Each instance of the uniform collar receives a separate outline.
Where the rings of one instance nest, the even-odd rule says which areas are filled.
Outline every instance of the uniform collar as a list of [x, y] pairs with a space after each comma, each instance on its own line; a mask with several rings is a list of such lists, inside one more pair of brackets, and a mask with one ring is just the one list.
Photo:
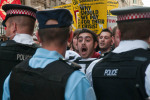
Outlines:
[[28, 34], [22, 33], [24, 34], [18, 34], [18, 33], [14, 36], [13, 40], [17, 42], [18, 43], [25, 44], [29, 44], [30, 45], [34, 44], [34, 42], [32, 36]]
[[148, 49], [149, 45], [148, 43], [142, 40], [123, 40], [125, 41], [121, 41], [118, 47], [113, 50], [112, 52], [117, 53], [125, 52], [128, 51], [140, 48], [144, 49]]
[[56, 51], [50, 51], [46, 49], [42, 48], [38, 48], [36, 51], [36, 52], [33, 57], [34, 58], [35, 57], [36, 58], [40, 57], [40, 58], [53, 59], [57, 59], [61, 58], [64, 59], [64, 57]]

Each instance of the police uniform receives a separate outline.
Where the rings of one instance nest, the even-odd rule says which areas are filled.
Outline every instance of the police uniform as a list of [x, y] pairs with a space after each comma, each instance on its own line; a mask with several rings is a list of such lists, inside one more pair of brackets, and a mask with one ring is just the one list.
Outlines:
[[[12, 41], [11, 40], [5, 41], [0, 43], [0, 74], [0, 98], [2, 98], [3, 83], [5, 78], [8, 76], [12, 68], [22, 61], [26, 59], [31, 57], [35, 52], [38, 46], [35, 44], [32, 38], [33, 37], [29, 35], [24, 33], [25, 34], [17, 34], [17, 32]], [[18, 10], [24, 10], [22, 9], [32, 12], [34, 16], [36, 12], [36, 10], [35, 9], [28, 7], [20, 5], [19, 5], [8, 4], [3, 6], [3, 9], [6, 13], [7, 14], [5, 20], [4, 19], [3, 24], [5, 27], [5, 23], [7, 19], [11, 17], [16, 16], [18, 15], [20, 11]], [[36, 18], [34, 17], [29, 15], [21, 14], [19, 15], [25, 16], [23, 15], [31, 17], [34, 19]], [[14, 12], [16, 11], [17, 8], [18, 13]]]
[[84, 73], [86, 73], [86, 69], [88, 68], [91, 63], [92, 62], [98, 58], [90, 58], [84, 59], [80, 57], [76, 58], [73, 62], [74, 62], [80, 65], [81, 67], [80, 71]]
[[90, 58], [84, 59], [81, 57], [80, 56], [80, 55], [75, 52], [71, 50], [67, 50], [65, 55], [65, 59], [68, 60], [68, 64], [70, 64], [71, 66], [72, 62], [74, 62], [73, 65], [75, 63], [79, 65], [80, 65], [81, 68], [80, 69], [81, 72], [86, 73], [86, 70], [90, 64], [92, 62], [98, 58]]
[[[56, 100], [96, 100], [95, 95], [93, 89], [86, 78], [84, 74], [77, 70], [79, 69], [75, 67], [73, 67], [67, 64], [62, 55], [61, 55], [56, 51], [50, 51], [43, 48], [38, 48], [36, 52], [30, 60], [27, 60], [23, 62], [16, 66], [16, 68], [12, 71], [11, 75], [8, 76], [4, 84], [4, 87], [3, 100], [13, 99], [16, 100], [35, 100], [33, 99], [40, 100], [51, 100], [49, 99]], [[37, 18], [39, 22], [39, 28], [47, 27], [48, 28], [53, 27], [53, 25], [45, 25], [45, 23], [41, 23], [45, 20], [45, 21], [50, 19], [48, 18], [53, 18], [61, 22], [57, 25], [54, 27], [61, 27], [62, 24], [67, 26], [67, 25], [71, 25], [72, 19], [71, 15], [69, 11], [64, 9], [55, 9], [57, 10], [41, 11], [37, 12]], [[61, 23], [62, 20], [66, 22]], [[41, 19], [41, 17], [44, 18], [44, 19]], [[17, 84], [17, 86], [14, 85]]]
[[[109, 54], [105, 57], [103, 59], [92, 62], [92, 63], [87, 70], [87, 76], [93, 85], [96, 96], [98, 100], [144, 100], [150, 96], [150, 68], [150, 51], [148, 50], [149, 44], [143, 40], [122, 40], [117, 48], [116, 48]], [[112, 14], [120, 15], [118, 17], [118, 22], [132, 21], [141, 20], [149, 20], [149, 17], [150, 18], [148, 14], [145, 14], [150, 12], [150, 8], [148, 7], [126, 7], [128, 8], [124, 8], [112, 10]], [[143, 17], [139, 17], [140, 14], [141, 16], [141, 13], [144, 13]]]

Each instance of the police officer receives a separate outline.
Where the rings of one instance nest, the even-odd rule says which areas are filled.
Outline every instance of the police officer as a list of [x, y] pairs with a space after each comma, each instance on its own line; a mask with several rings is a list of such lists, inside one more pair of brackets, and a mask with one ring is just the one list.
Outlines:
[[[121, 41], [118, 47], [113, 50], [112, 53], [108, 54], [104, 59], [97, 61], [93, 62], [87, 71], [87, 75], [90, 81], [92, 81], [96, 96], [98, 100], [144, 100], [150, 96], [150, 51], [148, 51], [148, 49], [150, 42], [150, 7], [128, 7], [124, 8], [121, 8], [115, 9], [111, 11], [112, 14], [117, 15], [117, 23], [119, 28], [121, 32]], [[92, 71], [92, 67], [94, 67], [93, 69]]]
[[95, 96], [94, 91], [91, 86], [89, 82], [85, 77], [85, 76], [82, 72], [78, 71], [79, 68], [75, 66], [77, 65], [71, 66], [65, 62], [64, 58], [67, 45], [67, 40], [69, 40], [69, 36], [71, 36], [71, 32], [72, 16], [68, 9], [56, 9], [54, 10], [38, 11], [36, 15], [39, 23], [39, 29], [37, 35], [38, 39], [41, 43], [42, 44], [42, 48], [38, 48], [32, 58], [28, 60], [26, 60], [16, 66], [12, 71], [11, 75], [8, 76], [4, 84], [4, 87], [3, 100], [9, 100], [7, 99], [16, 100], [95, 100]]
[[32, 35], [34, 28], [36, 17], [36, 10], [30, 7], [21, 5], [11, 4], [7, 4], [1, 7], [6, 13], [6, 17], [3, 21], [2, 23], [5, 27], [6, 25], [6, 36], [11, 40], [5, 41], [0, 43], [0, 98], [2, 98], [2, 89], [4, 80], [8, 75], [13, 67], [19, 63], [27, 58], [31, 57], [35, 52], [37, 47], [34, 43], [33, 38], [32, 40]]

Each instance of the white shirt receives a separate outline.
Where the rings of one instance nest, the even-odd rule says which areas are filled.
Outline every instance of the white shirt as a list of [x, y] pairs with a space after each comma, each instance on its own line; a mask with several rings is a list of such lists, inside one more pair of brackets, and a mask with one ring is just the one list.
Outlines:
[[16, 34], [12, 40], [16, 41], [18, 43], [31, 45], [35, 43], [34, 42], [32, 36], [28, 34], [17, 34], [16, 32]]
[[[149, 47], [148, 43], [144, 42], [146, 41], [138, 40], [127, 40], [125, 41], [121, 41], [118, 47], [113, 50], [112, 52], [115, 53], [120, 53], [129, 51], [140, 48], [147, 49]], [[150, 95], [150, 64], [149, 64], [145, 72], [145, 76], [146, 74], [145, 79], [145, 86], [146, 92], [148, 95], [149, 97]], [[96, 63], [102, 59], [100, 59], [93, 61], [89, 66], [89, 68], [88, 66], [86, 73], [87, 71], [86, 75], [91, 84], [92, 84], [92, 70]]]
[[97, 60], [97, 58], [89, 58], [83, 59], [84, 58], [80, 59], [78, 63], [76, 64], [79, 64], [81, 67], [80, 71], [84, 73], [85, 75], [86, 71], [85, 72], [86, 68], [88, 68], [89, 64], [87, 63], [90, 63], [94, 61], [95, 60]]
[[[81, 64], [79, 63], [76, 64], [79, 64], [81, 67], [80, 71], [84, 73], [85, 73], [86, 65], [86, 63], [82, 63], [83, 62], [90, 62], [91, 60], [91, 62], [97, 59], [98, 58], [88, 58], [84, 59], [82, 58], [81, 57], [79, 54], [74, 51], [70, 50], [67, 50], [65, 55], [65, 59], [70, 61], [67, 63], [70, 64], [72, 63], [68, 63], [71, 62], [75, 62], [75, 59], [76, 61], [79, 57], [80, 58], [82, 59], [79, 59], [79, 62], [81, 62]], [[73, 59], [69, 59], [72, 55], [74, 58]]]
[[[67, 50], [65, 54], [65, 59], [72, 61], [73, 61], [77, 58], [81, 56], [80, 55], [74, 51], [72, 50]], [[75, 57], [74, 58], [70, 60], [69, 57], [71, 56]]]

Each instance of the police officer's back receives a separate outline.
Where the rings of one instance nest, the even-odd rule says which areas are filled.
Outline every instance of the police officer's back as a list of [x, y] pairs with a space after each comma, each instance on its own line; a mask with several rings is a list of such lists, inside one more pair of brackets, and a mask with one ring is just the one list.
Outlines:
[[32, 35], [34, 28], [36, 17], [35, 19], [36, 11], [36, 10], [30, 7], [26, 6], [19, 5], [13, 4], [7, 4], [2, 7], [3, 9], [6, 13], [7, 14], [5, 20], [3, 21], [3, 25], [6, 26], [6, 35], [10, 40], [5, 41], [0, 43], [0, 98], [2, 98], [3, 83], [5, 79], [9, 74], [12, 68], [16, 66], [17, 64], [26, 59], [31, 57], [35, 52], [37, 47], [34, 43], [33, 38], [32, 40]]
[[26, 60], [16, 66], [12, 71], [11, 75], [8, 76], [4, 84], [4, 87], [3, 100], [9, 99], [14, 100], [95, 100], [95, 95], [93, 90], [85, 76], [82, 72], [78, 71], [79, 68], [75, 66], [71, 66], [64, 60], [63, 56], [65, 56], [65, 52], [67, 47], [67, 40], [68, 40], [71, 33], [72, 16], [68, 9], [56, 9], [54, 10], [38, 11], [36, 15], [37, 18], [39, 23], [39, 29], [37, 35], [38, 39], [41, 43], [42, 44], [42, 48], [38, 48], [32, 58], [28, 60]]
[[[150, 68], [150, 53], [148, 49], [150, 42], [149, 37], [150, 39], [150, 27], [149, 29], [150, 23], [150, 7], [126, 7], [128, 8], [123, 8], [112, 10], [112, 14], [117, 15], [117, 20], [118, 26], [122, 34], [121, 35], [121, 41], [118, 47], [116, 48], [102, 60], [97, 62], [94, 66], [93, 70], [92, 72], [88, 71], [86, 72], [92, 73], [93, 86], [98, 100], [145, 100], [149, 95], [150, 97], [150, 87], [149, 89], [150, 83], [150, 72], [149, 74]], [[90, 76], [89, 79], [91, 78]]]

